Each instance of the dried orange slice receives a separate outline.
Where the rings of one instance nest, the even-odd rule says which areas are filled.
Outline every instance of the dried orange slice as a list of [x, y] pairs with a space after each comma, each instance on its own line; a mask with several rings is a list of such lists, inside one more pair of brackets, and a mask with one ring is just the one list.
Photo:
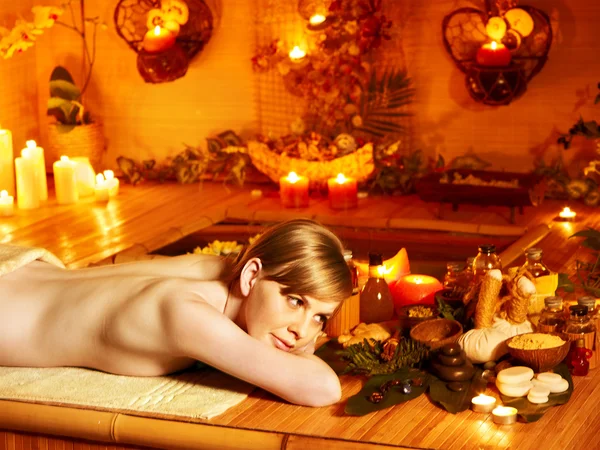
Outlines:
[[486, 25], [486, 33], [492, 40], [497, 41], [501, 41], [506, 33], [507, 27], [505, 20], [501, 17], [495, 16], [489, 19]]

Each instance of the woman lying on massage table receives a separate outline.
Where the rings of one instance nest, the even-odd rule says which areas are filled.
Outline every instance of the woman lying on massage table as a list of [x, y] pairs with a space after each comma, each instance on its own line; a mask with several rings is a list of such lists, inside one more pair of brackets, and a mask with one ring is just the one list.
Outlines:
[[271, 392], [293, 403], [311, 406], [321, 406], [337, 402], [342, 394], [337, 375], [322, 361], [313, 355], [315, 341], [325, 322], [352, 290], [350, 272], [344, 259], [342, 245], [335, 235], [320, 225], [307, 220], [293, 220], [270, 228], [232, 262], [211, 255], [191, 255], [83, 269], [68, 270], [40, 261], [35, 261], [0, 277], [0, 365], [31, 367], [78, 366], [122, 375], [143, 376], [160, 376], [190, 367], [198, 360]]

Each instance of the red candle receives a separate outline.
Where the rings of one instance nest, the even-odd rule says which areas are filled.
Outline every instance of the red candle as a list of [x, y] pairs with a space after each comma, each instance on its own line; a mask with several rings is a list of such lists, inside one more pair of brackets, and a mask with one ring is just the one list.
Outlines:
[[158, 53], [169, 49], [174, 45], [176, 36], [172, 32], [165, 28], [161, 28], [160, 26], [157, 26], [150, 30], [145, 34], [142, 45], [144, 50], [149, 53]]
[[335, 178], [330, 178], [328, 181], [328, 194], [330, 207], [334, 209], [345, 209], [357, 207], [358, 200], [357, 193], [357, 183], [355, 179], [351, 178], [347, 178], [341, 173]]
[[507, 47], [503, 44], [493, 41], [493, 42], [482, 45], [477, 52], [476, 56], [476, 60], [479, 65], [486, 66], [509, 66], [511, 59], [511, 54]]
[[280, 178], [280, 196], [283, 207], [294, 208], [308, 207], [309, 203], [309, 181], [307, 177], [299, 176], [294, 172], [290, 172], [288, 176]]
[[432, 305], [435, 304], [435, 293], [443, 289], [443, 285], [434, 277], [426, 275], [410, 274], [402, 277], [395, 282], [389, 284], [396, 310], [405, 305], [422, 304]]

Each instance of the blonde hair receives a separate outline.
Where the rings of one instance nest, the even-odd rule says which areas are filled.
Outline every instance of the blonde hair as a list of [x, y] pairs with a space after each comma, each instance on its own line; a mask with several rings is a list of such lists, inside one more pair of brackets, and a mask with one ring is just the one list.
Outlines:
[[294, 294], [310, 296], [322, 301], [340, 302], [351, 295], [352, 289], [351, 273], [343, 255], [343, 245], [334, 233], [314, 221], [303, 219], [297, 219], [281, 223], [268, 229], [239, 255], [234, 262], [230, 275], [230, 281], [238, 280], [246, 263], [253, 258], [259, 258], [262, 263], [262, 278], [276, 282], [285, 286], [282, 290], [282, 294]]

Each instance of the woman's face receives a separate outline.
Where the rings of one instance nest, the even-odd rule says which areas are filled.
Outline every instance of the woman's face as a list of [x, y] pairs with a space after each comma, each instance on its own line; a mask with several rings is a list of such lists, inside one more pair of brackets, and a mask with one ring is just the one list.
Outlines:
[[299, 351], [313, 340], [322, 329], [326, 320], [330, 318], [339, 303], [321, 301], [309, 296], [302, 296], [295, 294], [281, 294], [282, 285], [274, 281], [259, 279], [254, 285], [244, 303], [243, 310], [244, 322], [242, 326], [249, 335], [261, 341], [287, 352]]

